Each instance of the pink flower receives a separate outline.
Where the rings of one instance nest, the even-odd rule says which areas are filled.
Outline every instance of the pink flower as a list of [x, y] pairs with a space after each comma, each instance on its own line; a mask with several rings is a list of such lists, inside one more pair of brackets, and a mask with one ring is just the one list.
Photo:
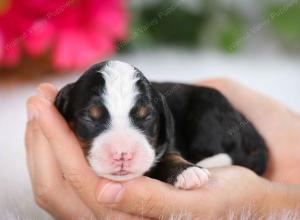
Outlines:
[[50, 51], [52, 55], [52, 63], [54, 67], [60, 70], [84, 68], [94, 62], [103, 59], [115, 51], [117, 42], [126, 38], [127, 32], [128, 15], [125, 9], [124, 0], [25, 0], [4, 0], [11, 1], [7, 9], [4, 13], [0, 11], [0, 65], [5, 66], [15, 66], [20, 62], [21, 56], [21, 51], [33, 57], [41, 56]]

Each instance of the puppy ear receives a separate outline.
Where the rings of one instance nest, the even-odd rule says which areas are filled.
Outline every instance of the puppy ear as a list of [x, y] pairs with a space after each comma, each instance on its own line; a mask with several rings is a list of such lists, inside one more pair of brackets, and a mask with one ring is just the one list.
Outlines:
[[70, 98], [70, 93], [73, 87], [74, 87], [74, 83], [70, 83], [72, 84], [68, 84], [61, 89], [58, 93], [56, 97], [55, 103], [54, 103], [56, 107], [63, 116], [67, 119], [70, 117], [69, 112]]
[[174, 148], [175, 142], [175, 130], [174, 125], [175, 127], [173, 116], [167, 103], [166, 99], [163, 94], [159, 93], [161, 103], [162, 111], [160, 115], [160, 123], [159, 142], [160, 142], [159, 145], [168, 146], [163, 148], [167, 149], [168, 148], [169, 150]]

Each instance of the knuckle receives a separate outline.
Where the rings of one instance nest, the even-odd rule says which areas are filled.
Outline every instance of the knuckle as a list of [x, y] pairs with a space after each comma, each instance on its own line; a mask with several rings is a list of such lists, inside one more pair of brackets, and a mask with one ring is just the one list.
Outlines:
[[79, 192], [81, 192], [83, 189], [83, 179], [84, 179], [81, 172], [77, 170], [72, 169], [68, 169], [63, 171], [63, 175], [64, 179], [65, 179], [70, 183], [73, 188]]
[[53, 145], [58, 145], [57, 140], [57, 139], [53, 134], [49, 134], [49, 132], [45, 132], [44, 134], [46, 139], [47, 139], [47, 141]]
[[38, 102], [38, 100], [37, 96], [32, 96], [28, 98], [26, 102], [26, 104], [27, 106], [34, 105]]
[[37, 137], [41, 135], [42, 135], [41, 130], [37, 122], [32, 122], [32, 124], [30, 128], [32, 133], [33, 139], [33, 140]]
[[34, 197], [35, 201], [40, 207], [44, 209], [48, 209], [51, 203], [51, 199], [54, 192], [53, 188], [49, 186], [45, 185], [40, 185], [36, 187], [34, 191]]

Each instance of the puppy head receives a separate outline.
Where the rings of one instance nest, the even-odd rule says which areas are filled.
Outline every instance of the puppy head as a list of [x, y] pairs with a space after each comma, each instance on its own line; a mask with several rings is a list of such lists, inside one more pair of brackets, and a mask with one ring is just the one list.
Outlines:
[[68, 122], [71, 128], [75, 133], [80, 141], [84, 152], [90, 165], [97, 175], [110, 179], [119, 181], [131, 179], [135, 177], [140, 176], [147, 172], [164, 153], [169, 146], [173, 144], [173, 132], [174, 127], [171, 113], [166, 103], [165, 98], [161, 94], [154, 90], [149, 82], [138, 69], [126, 63], [118, 61], [107, 61], [102, 63], [94, 65], [88, 70], [75, 82], [64, 87], [57, 96], [55, 104], [60, 112]]

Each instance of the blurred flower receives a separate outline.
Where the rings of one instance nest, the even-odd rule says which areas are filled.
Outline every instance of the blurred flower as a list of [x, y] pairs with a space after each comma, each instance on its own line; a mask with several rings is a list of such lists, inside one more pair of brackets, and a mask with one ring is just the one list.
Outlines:
[[0, 66], [6, 66], [13, 67], [19, 63], [23, 51], [32, 57], [38, 57], [50, 52], [52, 65], [57, 69], [63, 70], [83, 68], [95, 61], [105, 57], [115, 51], [117, 41], [123, 40], [127, 35], [127, 30], [128, 16], [125, 8], [125, 4], [124, 0], [4, 0], [5, 3], [0, 3]]

